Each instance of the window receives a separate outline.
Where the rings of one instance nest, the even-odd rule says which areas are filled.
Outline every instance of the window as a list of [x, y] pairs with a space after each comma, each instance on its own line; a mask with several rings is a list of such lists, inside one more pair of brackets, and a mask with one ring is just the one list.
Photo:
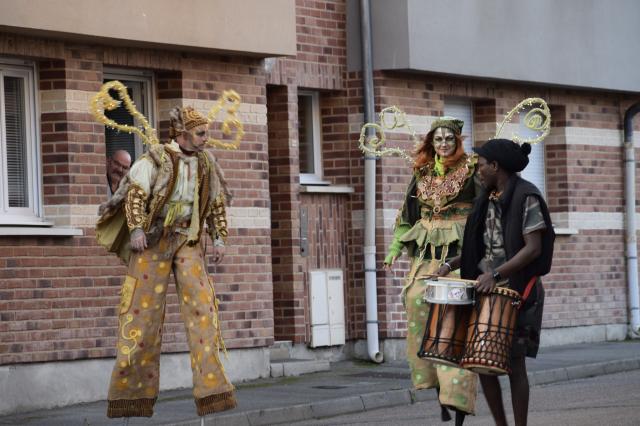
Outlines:
[[462, 130], [462, 134], [465, 138], [463, 143], [465, 152], [471, 152], [473, 144], [473, 105], [471, 100], [459, 98], [445, 98], [444, 115], [460, 119], [464, 121], [464, 125]]
[[[536, 144], [531, 144], [532, 149], [529, 155], [529, 163], [525, 169], [520, 174], [522, 178], [527, 180], [534, 184], [544, 196], [546, 194], [545, 175], [545, 157], [544, 142], [539, 142]], [[520, 122], [518, 128], [518, 134], [521, 138], [525, 139], [537, 136], [539, 133], [533, 131], [524, 125], [524, 119], [529, 110], [524, 110], [519, 113], [519, 118]]]
[[[112, 70], [110, 71], [105, 71], [104, 81], [118, 80], [124, 84], [128, 89], [128, 95], [133, 101], [139, 111], [146, 117], [150, 124], [154, 127], [154, 121], [152, 103], [152, 76], [143, 72], [137, 74], [129, 71]], [[143, 151], [143, 143], [137, 135], [119, 131], [105, 127], [105, 132], [106, 154], [108, 158], [117, 150], [127, 150], [133, 160], [139, 157]], [[106, 116], [121, 124], [134, 125], [138, 126], [142, 123], [134, 123], [134, 119], [122, 103], [119, 107], [114, 110], [105, 112]], [[118, 101], [119, 97], [116, 91], [109, 92], [113, 98]]]
[[321, 145], [320, 119], [319, 106], [319, 94], [316, 92], [300, 92], [298, 96], [298, 120], [299, 152], [300, 184], [321, 185], [325, 185], [329, 183], [322, 180], [323, 175], [322, 170]]
[[34, 67], [10, 62], [0, 62], [0, 224], [24, 225], [41, 223], [40, 158], [35, 107], [35, 90]]

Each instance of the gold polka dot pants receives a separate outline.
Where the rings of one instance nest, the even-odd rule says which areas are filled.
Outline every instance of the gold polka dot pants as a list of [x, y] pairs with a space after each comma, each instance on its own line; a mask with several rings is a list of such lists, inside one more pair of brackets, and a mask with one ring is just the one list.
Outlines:
[[405, 292], [405, 303], [408, 327], [407, 334], [407, 357], [411, 372], [412, 381], [416, 389], [434, 388], [440, 386], [439, 400], [441, 404], [455, 408], [466, 413], [473, 414], [475, 410], [475, 404], [477, 393], [477, 375], [471, 371], [443, 365], [419, 358], [417, 355], [420, 349], [424, 335], [429, 311], [429, 304], [423, 301], [425, 286], [422, 278], [437, 270], [439, 265], [435, 262], [426, 261], [416, 267], [415, 278], [412, 278], [413, 270], [408, 279], [410, 283]]
[[119, 311], [119, 323], [116, 365], [113, 370], [108, 396], [108, 417], [152, 416], [159, 389], [159, 367], [166, 296], [170, 272], [174, 273], [181, 310], [187, 332], [193, 378], [193, 392], [198, 414], [203, 415], [236, 407], [233, 385], [226, 376], [218, 355], [222, 340], [217, 327], [217, 314], [214, 290], [206, 272], [200, 245], [187, 246], [185, 236], [179, 234], [170, 239], [164, 237], [153, 247], [132, 255], [128, 272], [122, 287]]

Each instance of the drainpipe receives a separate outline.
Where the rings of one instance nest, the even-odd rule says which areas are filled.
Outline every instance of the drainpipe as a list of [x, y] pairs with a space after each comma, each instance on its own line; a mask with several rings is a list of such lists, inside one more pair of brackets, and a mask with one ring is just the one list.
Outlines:
[[[375, 192], [376, 174], [376, 157], [365, 153], [364, 202], [365, 223], [364, 228], [364, 257], [365, 279], [367, 339], [368, 355], [373, 362], [380, 363], [384, 360], [379, 348], [377, 300], [376, 251], [375, 241], [376, 223], [376, 196]], [[369, 0], [360, 0], [361, 36], [362, 60], [362, 73], [364, 93], [364, 122], [374, 122], [374, 98], [371, 31], [370, 12], [370, 5]]]
[[630, 107], [625, 113], [624, 120], [625, 176], [625, 197], [626, 203], [625, 207], [626, 221], [626, 259], [630, 314], [630, 324], [631, 332], [636, 335], [640, 335], [640, 316], [638, 278], [638, 263], [636, 231], [636, 211], [635, 156], [633, 138], [633, 118], [640, 110], [640, 101]]

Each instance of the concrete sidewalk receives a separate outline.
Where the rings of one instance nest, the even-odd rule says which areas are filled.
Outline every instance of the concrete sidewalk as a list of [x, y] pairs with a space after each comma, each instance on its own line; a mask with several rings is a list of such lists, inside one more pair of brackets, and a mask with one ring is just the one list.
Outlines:
[[[286, 423], [374, 409], [389, 406], [407, 405], [418, 401], [435, 400], [435, 391], [412, 391], [408, 368], [405, 362], [391, 362], [378, 365], [372, 363], [356, 361], [344, 361], [331, 364], [330, 371], [295, 377], [261, 380], [239, 384], [237, 388], [238, 409], [206, 417], [205, 425], [230, 425], [247, 426]], [[640, 368], [640, 341], [626, 341], [576, 345], [542, 348], [537, 359], [528, 359], [527, 363], [532, 386], [632, 370]], [[106, 401], [0, 417], [0, 425], [45, 425], [49, 426], [76, 425], [122, 425], [122, 420], [106, 418]], [[195, 407], [190, 390], [161, 392], [155, 408], [155, 414], [151, 419], [141, 418], [130, 418], [130, 425], [161, 425], [200, 426], [200, 420], [195, 413]]]

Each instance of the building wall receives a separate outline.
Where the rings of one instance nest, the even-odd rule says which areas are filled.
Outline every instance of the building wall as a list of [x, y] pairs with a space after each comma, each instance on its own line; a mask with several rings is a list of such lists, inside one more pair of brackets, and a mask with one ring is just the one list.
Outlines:
[[[346, 63], [345, 3], [339, 0], [318, 1], [296, 0], [296, 11], [297, 55], [293, 58], [278, 58], [265, 61], [267, 76], [270, 173], [274, 263], [274, 277], [275, 335], [277, 340], [289, 340], [299, 344], [309, 342], [309, 289], [308, 272], [315, 266], [303, 257], [300, 248], [300, 209], [302, 205], [299, 171], [298, 126], [298, 91], [304, 89], [319, 92], [322, 130], [324, 178], [334, 184], [345, 184], [349, 177], [335, 151], [340, 152], [342, 145], [348, 143], [339, 122], [345, 120], [345, 114], [338, 114], [340, 105], [346, 103], [344, 98]], [[331, 195], [316, 195], [311, 203], [321, 210], [330, 200]], [[327, 242], [330, 251], [338, 250], [343, 243], [335, 239]]]

